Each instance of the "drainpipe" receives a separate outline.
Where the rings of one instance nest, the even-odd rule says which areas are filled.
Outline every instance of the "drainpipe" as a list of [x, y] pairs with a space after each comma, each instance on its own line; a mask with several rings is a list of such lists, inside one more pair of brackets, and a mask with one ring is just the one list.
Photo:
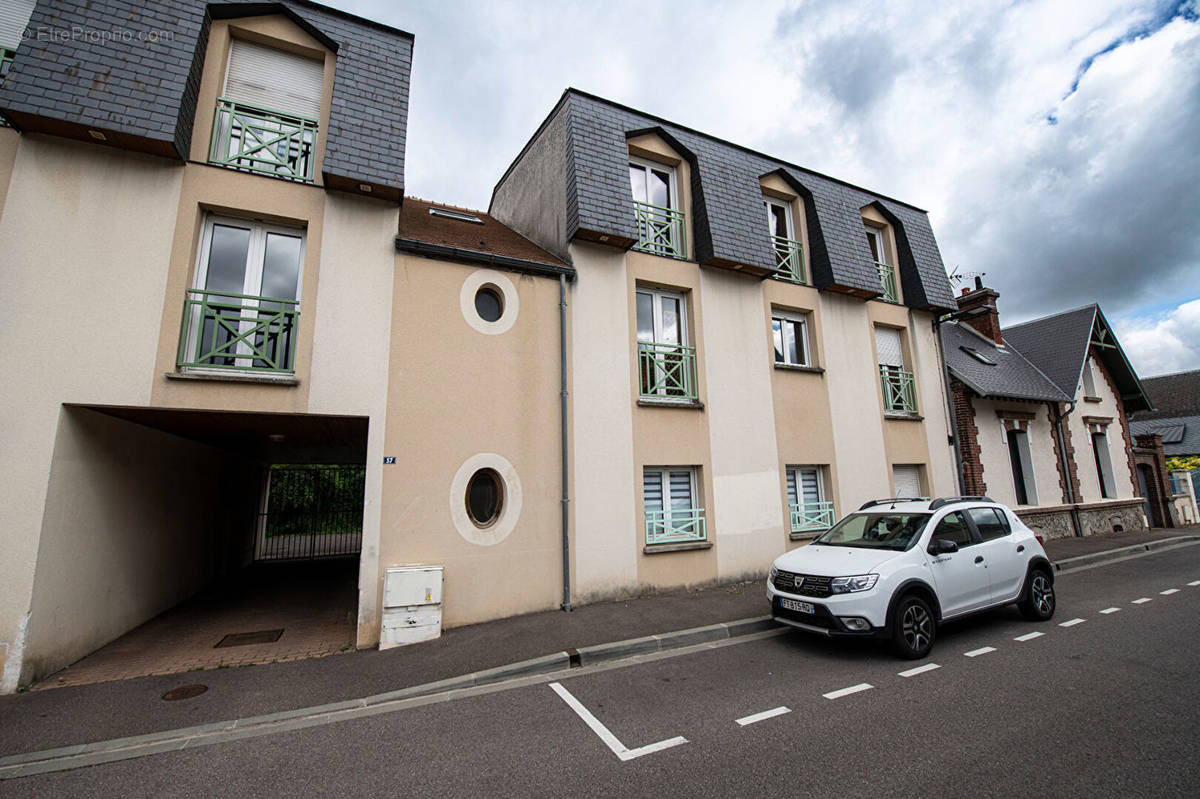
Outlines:
[[560, 410], [561, 432], [561, 481], [562, 485], [561, 516], [563, 591], [562, 610], [571, 612], [569, 532], [568, 448], [567, 415], [567, 377], [566, 366], [567, 362], [566, 321], [566, 276], [560, 273]]
[[956, 418], [951, 387], [951, 379], [940, 333], [940, 328], [943, 318], [935, 318], [933, 322], [933, 330], [937, 346], [937, 350], [940, 361], [943, 385], [950, 427], [950, 438], [953, 448], [955, 466], [956, 480], [959, 496], [966, 495], [965, 479]]
[[1076, 498], [1074, 494], [1067, 457], [1063, 429], [1066, 419], [1076, 408], [1076, 401], [1071, 399], [1069, 409], [1064, 413], [1060, 410], [1055, 425], [1055, 429], [1058, 441], [1061, 464], [1063, 471], [1063, 477], [1069, 503], [1071, 507], [1071, 518], [1076, 538], [1083, 535]]

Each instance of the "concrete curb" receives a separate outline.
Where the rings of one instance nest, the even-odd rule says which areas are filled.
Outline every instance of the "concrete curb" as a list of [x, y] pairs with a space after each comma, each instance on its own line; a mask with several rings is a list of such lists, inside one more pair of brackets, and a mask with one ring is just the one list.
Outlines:
[[1190, 535], [1174, 537], [1113, 549], [1078, 556], [1053, 562], [1055, 571], [1059, 571], [1121, 559], [1144, 552], [1149, 552], [1160, 549], [1178, 546], [1184, 544], [1200, 542], [1200, 536]]

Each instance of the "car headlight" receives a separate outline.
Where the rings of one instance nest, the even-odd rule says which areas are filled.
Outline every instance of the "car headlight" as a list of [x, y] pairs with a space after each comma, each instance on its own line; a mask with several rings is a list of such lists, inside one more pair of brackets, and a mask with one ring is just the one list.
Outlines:
[[861, 575], [837, 577], [832, 580], [830, 584], [830, 592], [833, 594], [857, 592], [869, 590], [874, 587], [878, 579], [878, 574], [869, 574], [865, 575]]
[[779, 572], [777, 568], [773, 564], [769, 571], [769, 579], [773, 581], [777, 577]]

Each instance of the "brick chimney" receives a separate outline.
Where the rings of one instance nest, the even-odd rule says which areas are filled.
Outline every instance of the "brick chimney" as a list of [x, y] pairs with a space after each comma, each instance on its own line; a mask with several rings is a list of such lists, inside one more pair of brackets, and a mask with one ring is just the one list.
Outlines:
[[998, 345], [1002, 345], [1002, 339], [996, 304], [999, 294], [993, 290], [984, 287], [980, 278], [976, 276], [974, 290], [964, 288], [961, 295], [956, 298], [960, 313], [980, 309], [975, 316], [965, 317], [961, 320]]

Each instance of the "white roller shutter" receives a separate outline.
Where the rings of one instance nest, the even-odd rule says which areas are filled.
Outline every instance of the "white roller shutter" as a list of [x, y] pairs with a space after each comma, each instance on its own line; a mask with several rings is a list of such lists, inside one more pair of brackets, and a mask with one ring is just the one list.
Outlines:
[[22, 40], [22, 33], [29, 23], [32, 11], [36, 4], [36, 0], [0, 0], [0, 47], [17, 50]]
[[875, 327], [877, 356], [879, 364], [903, 368], [904, 363], [899, 330], [893, 328]]
[[243, 40], [232, 40], [224, 97], [235, 102], [245, 103], [274, 111], [306, 117], [313, 120], [319, 119], [323, 84], [324, 66], [322, 62]]
[[897, 465], [893, 466], [896, 497], [917, 497], [922, 496], [920, 482], [919, 469], [917, 465]]

